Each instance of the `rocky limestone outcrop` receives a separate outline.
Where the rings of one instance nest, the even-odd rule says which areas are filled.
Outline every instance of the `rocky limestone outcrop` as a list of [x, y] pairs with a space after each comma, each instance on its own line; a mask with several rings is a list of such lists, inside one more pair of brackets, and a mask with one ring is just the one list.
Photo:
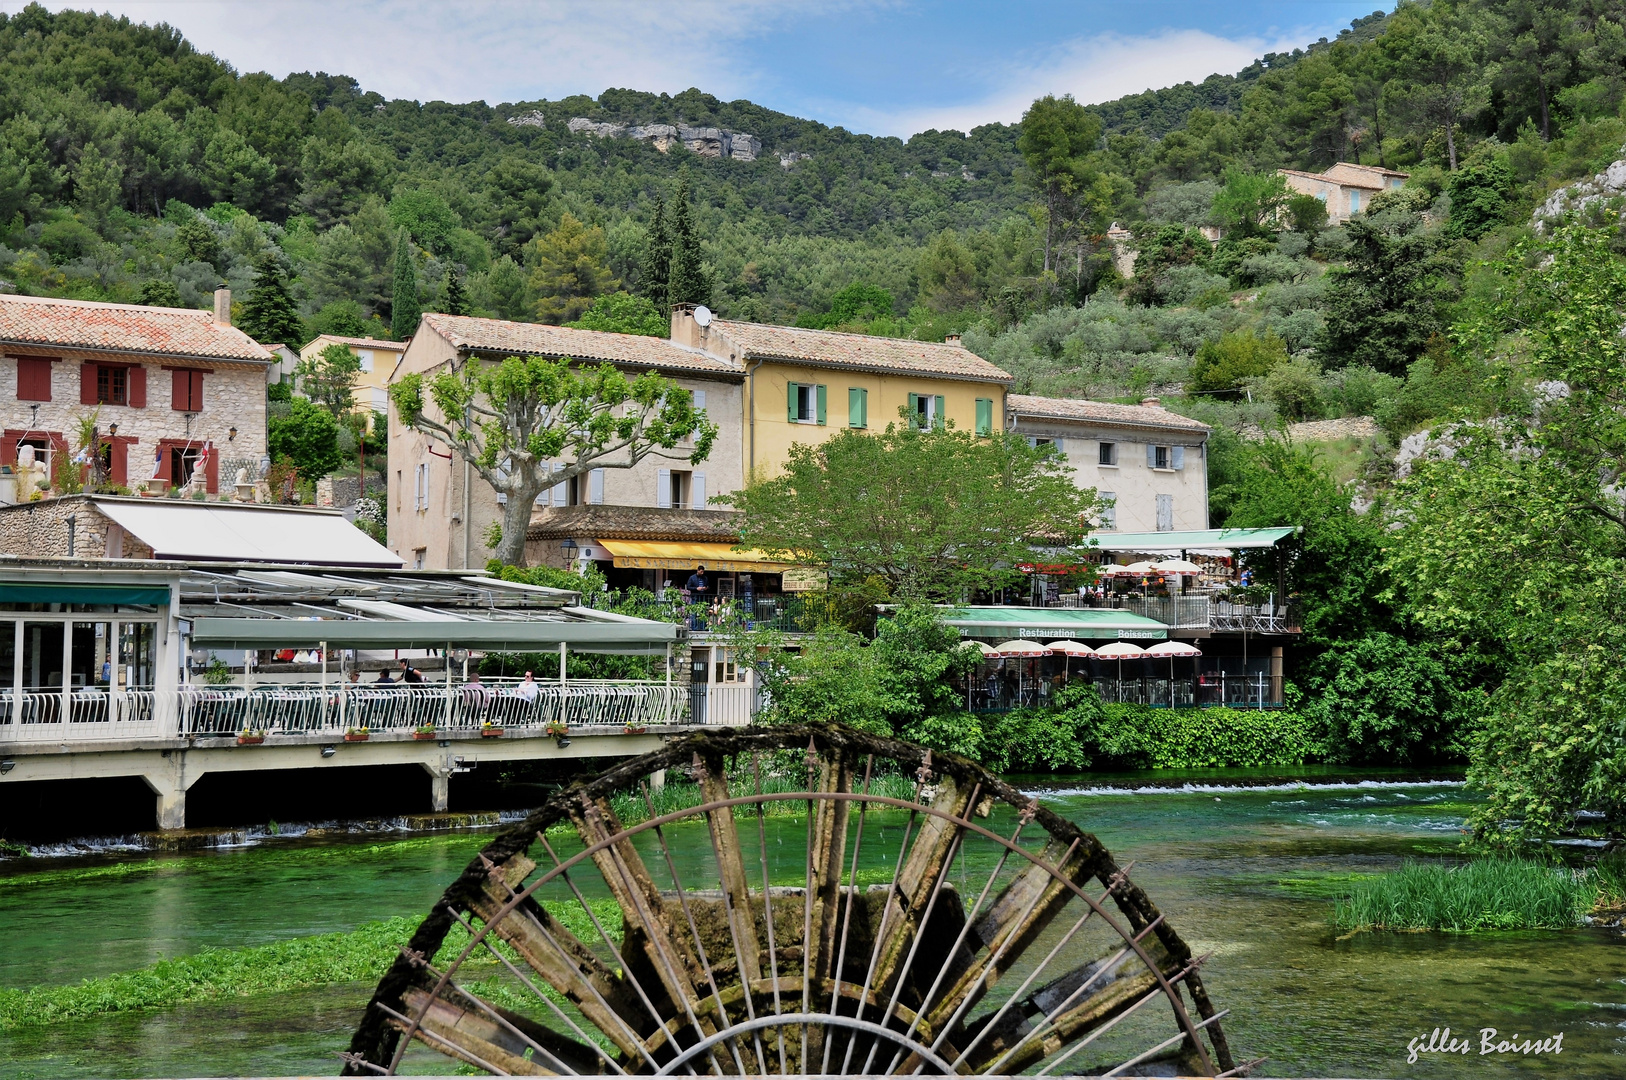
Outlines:
[[812, 155], [798, 151], [779, 152], [779, 161], [782, 168], [789, 169], [799, 162], [812, 159]]
[[532, 110], [528, 112], [509, 117], [506, 122], [511, 126], [522, 127], [528, 126], [541, 128], [545, 126], [545, 119], [543, 113], [539, 110]]
[[1626, 217], [1626, 160], [1616, 160], [1605, 171], [1589, 179], [1557, 190], [1535, 211], [1532, 222], [1536, 232], [1542, 233], [1568, 216], [1590, 210], [1611, 212], [1617, 216]]
[[672, 146], [680, 143], [696, 155], [748, 162], [755, 161], [761, 151], [761, 141], [753, 135], [712, 127], [660, 124], [628, 125], [576, 117], [568, 121], [566, 126], [573, 133], [591, 135], [598, 138], [629, 138], [648, 142], [662, 153], [668, 152]]

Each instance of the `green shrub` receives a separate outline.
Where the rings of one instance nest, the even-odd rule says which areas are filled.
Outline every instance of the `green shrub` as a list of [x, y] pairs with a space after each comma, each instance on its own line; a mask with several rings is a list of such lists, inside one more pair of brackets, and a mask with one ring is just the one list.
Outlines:
[[1577, 926], [1599, 896], [1594, 874], [1527, 860], [1479, 859], [1459, 865], [1408, 861], [1400, 870], [1354, 884], [1349, 894], [1335, 905], [1334, 922], [1338, 929], [1348, 931], [1381, 930], [1404, 931], [1438, 930], [1463, 934], [1489, 930], [1556, 929]]
[[1192, 366], [1188, 391], [1196, 393], [1210, 393], [1222, 396], [1241, 396], [1244, 380], [1266, 376], [1277, 366], [1289, 362], [1285, 342], [1269, 329], [1257, 336], [1250, 327], [1225, 335], [1216, 341], [1205, 342], [1198, 350]]

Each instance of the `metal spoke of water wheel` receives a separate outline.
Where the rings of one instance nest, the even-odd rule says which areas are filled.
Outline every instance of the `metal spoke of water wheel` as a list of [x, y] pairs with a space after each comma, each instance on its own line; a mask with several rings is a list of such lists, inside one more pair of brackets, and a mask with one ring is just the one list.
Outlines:
[[[493, 1074], [766, 1075], [1105, 1073], [1234, 1074], [1235, 1064], [1191, 949], [1098, 840], [971, 761], [839, 726], [718, 730], [682, 738], [559, 792], [523, 821], [498, 833], [434, 906], [381, 982], [343, 1060], [350, 1075], [444, 1068], [447, 1060]], [[657, 815], [646, 782], [662, 770], [692, 780], [692, 806]], [[788, 762], [773, 792], [763, 789], [763, 762]]]

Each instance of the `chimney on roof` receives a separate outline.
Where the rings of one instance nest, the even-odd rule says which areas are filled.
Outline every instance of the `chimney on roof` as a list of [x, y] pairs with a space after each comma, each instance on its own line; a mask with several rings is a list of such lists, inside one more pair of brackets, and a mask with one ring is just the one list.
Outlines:
[[951, 346], [961, 346], [961, 335], [957, 333], [952, 333], [945, 336], [944, 343]]
[[229, 327], [231, 323], [231, 291], [223, 281], [214, 292], [214, 310], [213, 317], [216, 324]]
[[1142, 407], [1162, 409], [1160, 399], [1156, 397], [1148, 397], [1141, 400], [1140, 404]]

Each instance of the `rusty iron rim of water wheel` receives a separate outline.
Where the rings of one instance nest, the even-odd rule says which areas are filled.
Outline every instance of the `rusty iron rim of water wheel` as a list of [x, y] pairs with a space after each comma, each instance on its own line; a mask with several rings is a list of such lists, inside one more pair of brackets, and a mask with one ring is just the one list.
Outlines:
[[[1242, 1075], [1255, 1061], [1237, 1067], [1190, 948], [1099, 841], [971, 760], [836, 725], [784, 725], [693, 734], [557, 792], [527, 818], [502, 830], [446, 890], [381, 980], [344, 1058], [344, 1075], [395, 1075], [413, 1045], [497, 1075], [1062, 1075], [1090, 1060], [1101, 1075]], [[764, 817], [776, 805], [801, 803], [807, 847], [799, 884], [774, 884]], [[676, 768], [692, 775], [703, 801], [669, 813], [656, 814], [647, 779]], [[807, 790], [763, 791], [762, 756], [798, 752]], [[666, 832], [671, 825], [695, 832], [706, 880], [684, 880]], [[883, 872], [861, 867], [867, 832], [899, 831], [903, 841], [881, 847]], [[631, 827], [618, 821], [610, 797], [631, 792], [650, 813]], [[908, 778], [912, 799], [871, 791], [882, 771]], [[547, 830], [572, 825], [581, 850], [558, 854]], [[621, 939], [588, 897], [620, 910]], [[1010, 810], [1009, 832], [988, 827], [999, 804]], [[456, 929], [466, 942], [448, 958], [438, 954]], [[730, 793], [728, 761], [751, 791]]]

